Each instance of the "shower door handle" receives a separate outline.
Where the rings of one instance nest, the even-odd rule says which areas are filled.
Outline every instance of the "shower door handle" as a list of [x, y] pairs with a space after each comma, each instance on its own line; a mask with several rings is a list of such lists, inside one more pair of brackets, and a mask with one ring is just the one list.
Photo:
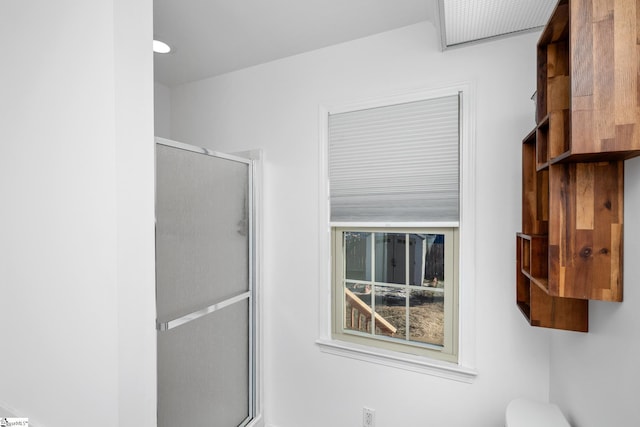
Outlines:
[[212, 313], [226, 307], [246, 299], [250, 298], [250, 291], [246, 291], [235, 296], [224, 300], [197, 311], [187, 314], [166, 322], [156, 322], [156, 329], [161, 332], [169, 330]]

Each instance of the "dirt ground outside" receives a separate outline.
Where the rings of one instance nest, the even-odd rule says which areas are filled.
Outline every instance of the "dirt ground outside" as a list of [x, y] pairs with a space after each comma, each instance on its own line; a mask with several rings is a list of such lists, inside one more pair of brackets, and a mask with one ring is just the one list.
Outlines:
[[[425, 343], [437, 345], [443, 345], [444, 341], [444, 303], [441, 301], [431, 301], [409, 306], [410, 340]], [[380, 304], [376, 306], [376, 312], [397, 329], [393, 337], [400, 339], [406, 339], [406, 307], [403, 305], [384, 305]], [[370, 321], [363, 322], [361, 331], [370, 333]], [[350, 310], [348, 309], [345, 324], [350, 326]], [[376, 333], [382, 333], [378, 327]], [[358, 330], [357, 325], [353, 330]], [[352, 328], [348, 326], [344, 326], [348, 329]]]
[[[427, 302], [419, 305], [411, 306], [409, 313], [410, 335], [409, 340], [438, 345], [443, 345], [444, 341], [444, 306], [443, 302]], [[406, 335], [406, 308], [403, 306], [377, 306], [376, 311], [389, 322], [398, 329], [394, 337], [403, 339]]]

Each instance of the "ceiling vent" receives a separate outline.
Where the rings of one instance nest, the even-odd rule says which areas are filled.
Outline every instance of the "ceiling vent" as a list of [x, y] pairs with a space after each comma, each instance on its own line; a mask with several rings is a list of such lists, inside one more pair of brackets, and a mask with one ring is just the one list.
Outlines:
[[443, 48], [451, 47], [519, 33], [538, 29], [546, 24], [558, 0], [438, 0], [440, 16], [441, 33]]

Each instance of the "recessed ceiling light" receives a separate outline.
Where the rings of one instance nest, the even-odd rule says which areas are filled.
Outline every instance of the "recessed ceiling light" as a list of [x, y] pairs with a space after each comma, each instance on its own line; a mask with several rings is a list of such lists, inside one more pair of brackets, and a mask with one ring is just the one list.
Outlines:
[[153, 51], [156, 53], [165, 54], [170, 52], [171, 51], [171, 47], [169, 45], [164, 42], [157, 40], [153, 40]]

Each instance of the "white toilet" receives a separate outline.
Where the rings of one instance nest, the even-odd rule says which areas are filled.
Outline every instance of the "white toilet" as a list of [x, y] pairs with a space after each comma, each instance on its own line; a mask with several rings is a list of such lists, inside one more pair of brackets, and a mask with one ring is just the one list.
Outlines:
[[506, 412], [506, 422], [505, 427], [571, 427], [557, 405], [553, 404], [539, 402], [522, 398], [518, 398], [511, 401], [507, 407]]

